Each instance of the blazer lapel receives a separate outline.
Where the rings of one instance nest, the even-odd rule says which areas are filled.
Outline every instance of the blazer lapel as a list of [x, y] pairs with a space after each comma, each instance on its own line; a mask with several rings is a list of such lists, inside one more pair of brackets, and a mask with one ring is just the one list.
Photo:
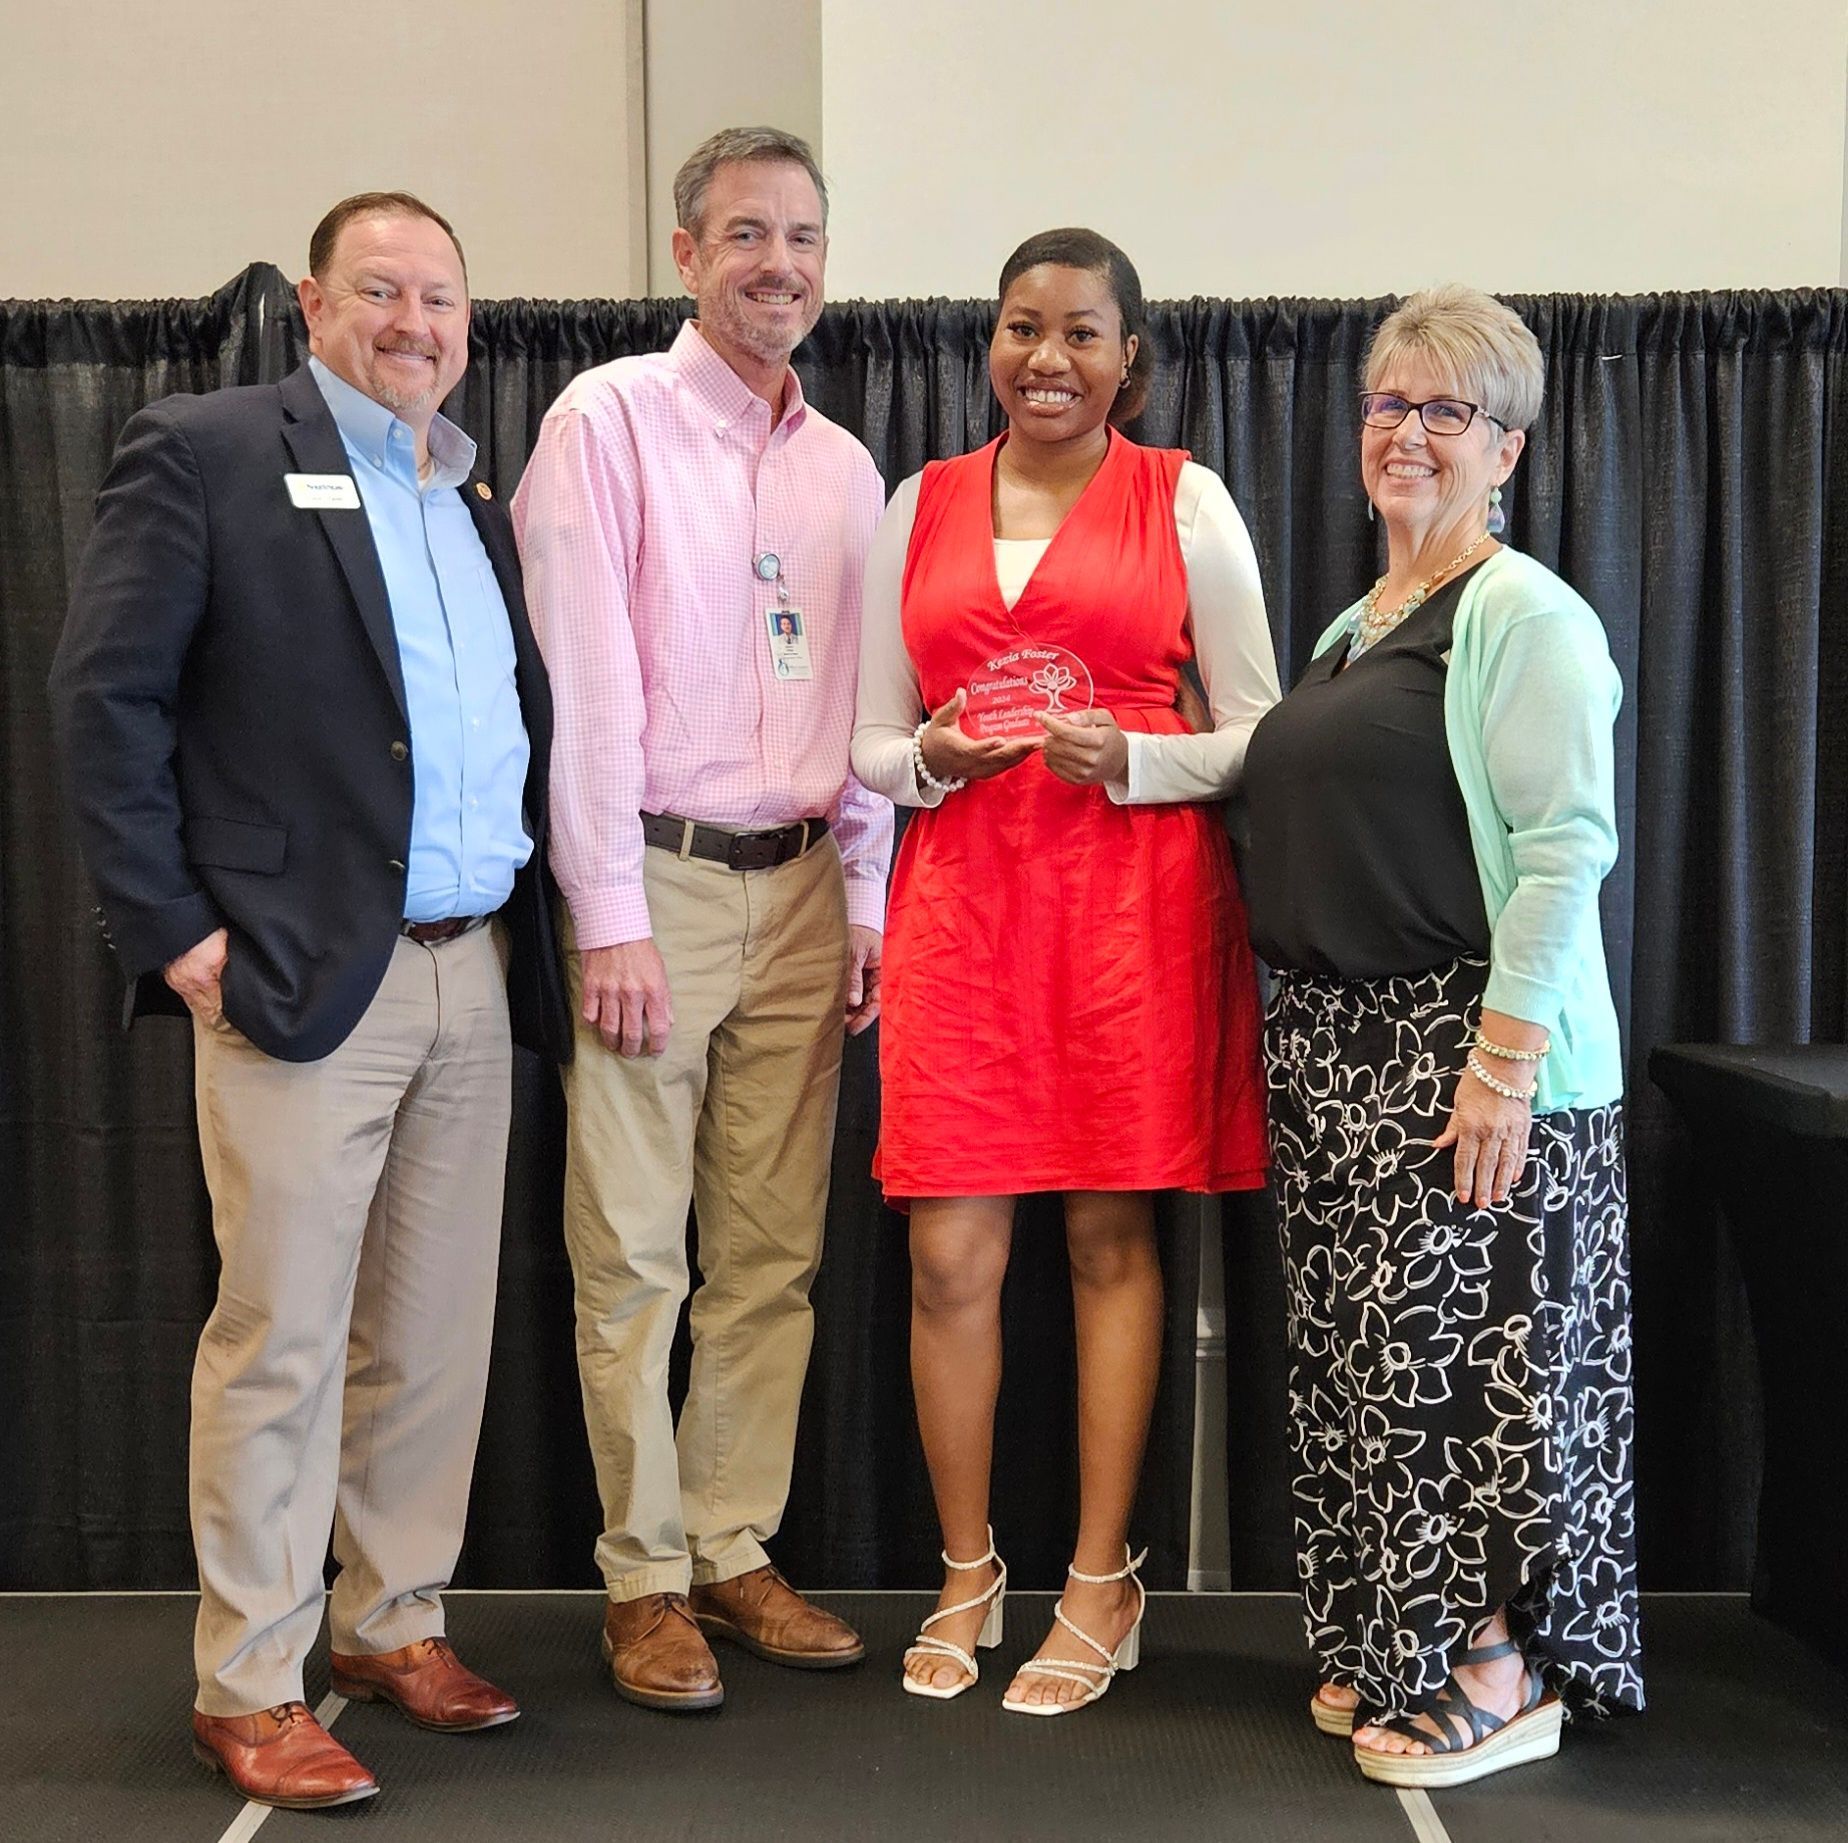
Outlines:
[[[386, 588], [366, 513], [361, 508], [313, 512], [331, 545], [399, 709], [409, 719], [397, 641]], [[351, 475], [350, 464], [336, 425], [309, 370], [304, 366], [286, 377], [278, 388], [285, 408], [284, 439], [300, 473]]]

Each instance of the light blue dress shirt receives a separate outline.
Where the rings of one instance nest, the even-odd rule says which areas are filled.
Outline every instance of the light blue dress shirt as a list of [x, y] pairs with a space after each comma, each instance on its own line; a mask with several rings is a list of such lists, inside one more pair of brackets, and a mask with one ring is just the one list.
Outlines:
[[419, 484], [413, 431], [386, 408], [311, 358], [309, 367], [336, 422], [351, 464], [384, 576], [400, 657], [409, 722], [414, 798], [404, 917], [421, 922], [489, 913], [504, 904], [533, 847], [523, 820], [523, 796], [530, 751], [517, 692], [512, 632], [503, 596], [475, 524], [457, 488], [466, 482], [477, 452], [474, 442], [439, 414], [429, 428], [430, 479]]

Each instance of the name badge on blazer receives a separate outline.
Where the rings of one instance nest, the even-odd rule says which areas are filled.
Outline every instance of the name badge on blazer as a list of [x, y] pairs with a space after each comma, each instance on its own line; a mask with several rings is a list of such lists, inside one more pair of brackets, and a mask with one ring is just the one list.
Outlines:
[[362, 504], [356, 482], [350, 475], [286, 473], [283, 478], [294, 508], [320, 511], [336, 509], [361, 509]]

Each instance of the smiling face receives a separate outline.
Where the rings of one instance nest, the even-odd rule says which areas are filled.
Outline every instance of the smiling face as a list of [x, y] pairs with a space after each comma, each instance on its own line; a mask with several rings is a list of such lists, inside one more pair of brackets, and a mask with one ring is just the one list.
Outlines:
[[1104, 273], [1048, 263], [1026, 270], [1010, 285], [1001, 306], [990, 349], [990, 382], [1015, 434], [1035, 441], [1064, 442], [1094, 434], [1108, 419], [1138, 346], [1134, 336], [1124, 339], [1120, 311]]
[[[1387, 524], [1425, 533], [1465, 529], [1473, 537], [1486, 521], [1490, 490], [1508, 478], [1525, 442], [1521, 431], [1506, 431], [1480, 413], [1460, 435], [1432, 435], [1413, 410], [1392, 430], [1363, 425], [1361, 433], [1361, 471], [1367, 494]], [[1468, 393], [1422, 354], [1408, 350], [1388, 365], [1369, 387], [1416, 403], [1443, 396], [1468, 400]]]
[[673, 254], [685, 288], [696, 297], [700, 332], [737, 370], [782, 365], [814, 325], [822, 310], [826, 246], [821, 199], [807, 171], [795, 162], [751, 160], [720, 165], [706, 191], [698, 236], [682, 226], [673, 232]]
[[305, 277], [298, 290], [312, 352], [337, 375], [422, 432], [465, 371], [470, 307], [459, 253], [443, 227], [424, 217], [397, 214], [356, 217], [342, 228], [322, 275]]

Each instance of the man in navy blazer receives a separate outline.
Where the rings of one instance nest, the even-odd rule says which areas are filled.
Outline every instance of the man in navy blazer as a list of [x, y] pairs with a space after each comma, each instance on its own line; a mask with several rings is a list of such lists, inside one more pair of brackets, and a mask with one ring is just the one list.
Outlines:
[[304, 1706], [301, 1664], [319, 1628], [329, 1527], [340, 1569], [328, 1606], [337, 1691], [391, 1701], [426, 1728], [470, 1731], [514, 1719], [515, 1701], [464, 1667], [446, 1644], [440, 1595], [458, 1554], [486, 1382], [515, 1040], [567, 1057], [572, 1032], [543, 874], [551, 706], [506, 514], [473, 470], [474, 444], [436, 411], [466, 367], [469, 311], [464, 259], [449, 223], [409, 194], [368, 193], [338, 204], [315, 231], [300, 293], [312, 359], [279, 384], [161, 400], [124, 429], [81, 566], [50, 684], [65, 770], [108, 935], [130, 981], [127, 1011], [191, 1012], [200, 1139], [223, 1271], [194, 1369], [190, 1493], [200, 1580], [194, 1749], [247, 1797], [295, 1808], [353, 1801], [378, 1785]]

